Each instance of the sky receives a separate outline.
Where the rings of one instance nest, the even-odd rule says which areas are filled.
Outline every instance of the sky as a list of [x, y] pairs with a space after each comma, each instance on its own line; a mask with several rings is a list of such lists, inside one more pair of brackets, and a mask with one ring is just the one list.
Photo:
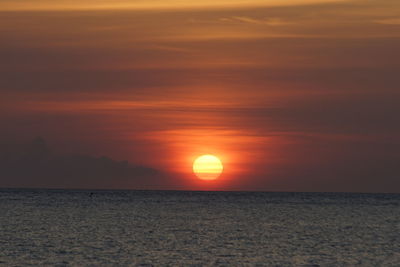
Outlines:
[[[75, 0], [1, 0], [0, 6], [0, 187], [207, 190], [360, 192], [400, 192], [400, 2], [396, 0], [224, 0], [218, 1], [146, 0]], [[224, 164], [224, 173], [216, 181], [201, 181], [192, 172], [193, 161], [202, 154], [216, 155]]]

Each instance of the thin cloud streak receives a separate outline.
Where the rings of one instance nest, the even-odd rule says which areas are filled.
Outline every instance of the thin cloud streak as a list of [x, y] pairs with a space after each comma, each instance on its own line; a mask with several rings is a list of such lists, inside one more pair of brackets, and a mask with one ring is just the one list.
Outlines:
[[318, 4], [329, 3], [345, 2], [349, 0], [290, 0], [286, 1], [274, 0], [227, 0], [213, 1], [209, 0], [195, 1], [159, 0], [120, 0], [116, 1], [104, 0], [95, 2], [86, 0], [81, 1], [73, 0], [48, 1], [42, 0], [40, 2], [31, 0], [13, 1], [7, 1], [1, 2], [0, 10], [8, 11], [29, 10], [43, 11], [68, 10], [118, 10], [122, 9], [141, 10], [168, 10], [191, 9], [210, 9], [233, 8], [258, 7], [273, 6], [285, 6]]

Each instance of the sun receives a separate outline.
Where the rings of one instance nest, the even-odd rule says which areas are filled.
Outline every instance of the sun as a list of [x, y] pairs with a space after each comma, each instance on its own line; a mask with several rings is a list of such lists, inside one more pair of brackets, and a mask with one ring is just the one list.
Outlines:
[[218, 178], [221, 174], [223, 171], [223, 165], [220, 159], [217, 157], [213, 155], [202, 155], [195, 160], [193, 164], [193, 171], [198, 178], [204, 180], [214, 180]]

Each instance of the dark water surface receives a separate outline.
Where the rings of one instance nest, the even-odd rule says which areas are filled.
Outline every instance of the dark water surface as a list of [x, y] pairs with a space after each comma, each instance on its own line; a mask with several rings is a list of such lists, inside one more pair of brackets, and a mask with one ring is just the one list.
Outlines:
[[287, 193], [194, 192], [154, 191], [78, 191], [56, 190], [0, 190], [0, 266], [55, 266], [126, 266], [130, 265], [157, 266], [161, 265], [186, 266], [218, 265], [225, 266], [316, 266], [400, 266], [400, 195], [382, 194]]

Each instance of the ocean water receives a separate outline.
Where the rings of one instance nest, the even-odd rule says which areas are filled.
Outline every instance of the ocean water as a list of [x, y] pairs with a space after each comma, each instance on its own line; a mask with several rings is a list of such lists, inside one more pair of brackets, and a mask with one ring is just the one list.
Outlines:
[[0, 190], [0, 266], [290, 266], [400, 266], [400, 195], [387, 194], [284, 193], [197, 192], [151, 191], [78, 191], [56, 190]]

